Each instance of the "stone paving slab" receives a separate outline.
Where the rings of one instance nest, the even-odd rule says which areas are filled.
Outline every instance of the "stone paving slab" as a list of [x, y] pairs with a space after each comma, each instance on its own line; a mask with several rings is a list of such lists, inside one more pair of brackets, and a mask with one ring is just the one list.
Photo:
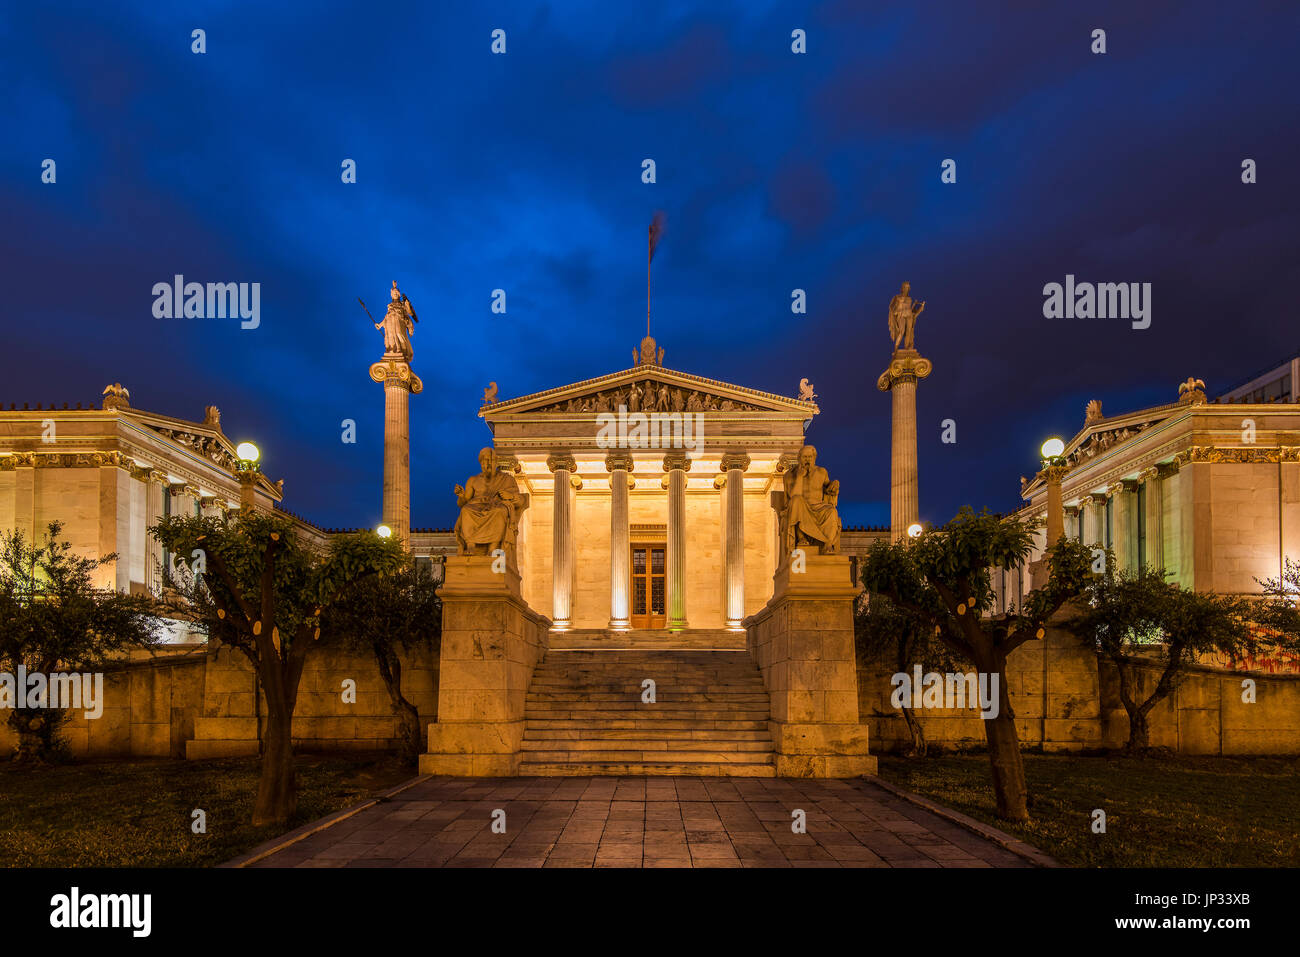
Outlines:
[[[1026, 846], [990, 827], [978, 833], [945, 816], [937, 805], [923, 806], [868, 778], [850, 780], [668, 777], [502, 778], [487, 779], [432, 777], [399, 788], [380, 801], [325, 826], [320, 821], [296, 831], [307, 836], [265, 853], [275, 842], [245, 856], [251, 867], [566, 867], [591, 868], [670, 867], [1029, 867], [1052, 862], [1043, 854], [1016, 854], [1004, 845]], [[806, 813], [806, 834], [792, 831], [792, 812], [799, 808]], [[505, 811], [505, 833], [492, 833], [493, 813]]]

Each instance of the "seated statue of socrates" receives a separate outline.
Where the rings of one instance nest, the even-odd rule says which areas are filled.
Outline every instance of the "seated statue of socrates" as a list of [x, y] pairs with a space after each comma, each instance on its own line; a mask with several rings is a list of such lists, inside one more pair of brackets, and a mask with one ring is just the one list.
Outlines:
[[816, 545], [821, 555], [838, 554], [841, 534], [841, 522], [837, 509], [839, 482], [830, 480], [827, 470], [816, 465], [816, 448], [806, 445], [800, 450], [797, 466], [783, 474], [785, 506], [781, 516], [781, 531], [787, 559], [794, 549], [804, 544]]

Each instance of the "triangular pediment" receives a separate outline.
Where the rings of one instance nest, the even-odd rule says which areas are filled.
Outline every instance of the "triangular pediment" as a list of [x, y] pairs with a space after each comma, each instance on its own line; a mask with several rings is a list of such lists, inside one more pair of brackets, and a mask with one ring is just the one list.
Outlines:
[[[1107, 417], [1101, 415], [1100, 403], [1090, 403], [1085, 424], [1066, 445], [1062, 456], [1065, 466], [1071, 470], [1084, 468], [1100, 456], [1136, 439], [1150, 428], [1191, 406], [1180, 402]], [[1021, 495], [1025, 498], [1030, 498], [1045, 486], [1044, 474], [1040, 473], [1031, 479], [1023, 481]]]
[[814, 401], [776, 395], [661, 367], [643, 365], [589, 380], [512, 399], [484, 404], [478, 413], [487, 419], [524, 414], [594, 414], [617, 411], [621, 405], [630, 412], [735, 413], [775, 413], [810, 418], [820, 412]]

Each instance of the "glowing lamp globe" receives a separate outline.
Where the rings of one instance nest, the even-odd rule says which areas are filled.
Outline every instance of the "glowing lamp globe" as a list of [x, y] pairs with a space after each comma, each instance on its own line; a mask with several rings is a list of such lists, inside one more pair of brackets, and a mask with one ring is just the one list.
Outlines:
[[379, 537], [386, 539], [392, 537], [392, 531], [389, 526], [381, 524], [376, 528], [376, 532]]
[[242, 442], [236, 448], [236, 453], [242, 461], [253, 463], [257, 462], [260, 456], [260, 452], [256, 445], [250, 442]]
[[907, 527], [907, 535], [911, 538], [919, 537], [922, 533], [923, 529], [920, 523], [913, 523]]
[[1041, 448], [1041, 454], [1044, 459], [1052, 459], [1060, 457], [1064, 452], [1065, 447], [1063, 442], [1058, 438], [1051, 438], [1044, 442]]

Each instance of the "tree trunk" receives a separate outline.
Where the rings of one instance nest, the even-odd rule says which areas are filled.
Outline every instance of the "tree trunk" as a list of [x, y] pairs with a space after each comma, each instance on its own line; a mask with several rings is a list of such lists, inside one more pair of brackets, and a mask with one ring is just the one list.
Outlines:
[[378, 666], [390, 699], [391, 707], [399, 722], [398, 758], [403, 764], [415, 764], [424, 749], [424, 740], [416, 707], [404, 697], [401, 691], [401, 679], [402, 667], [400, 658], [389, 643], [374, 643], [374, 650]]
[[902, 713], [912, 741], [912, 751], [916, 756], [925, 757], [928, 749], [923, 729], [912, 708], [901, 708]]
[[997, 716], [984, 721], [991, 767], [997, 814], [1003, 819], [1017, 821], [1028, 820], [1028, 792], [1014, 715], [1008, 695], [1004, 661], [997, 661], [991, 667], [980, 669], [998, 677], [999, 705]]
[[296, 785], [292, 739], [292, 714], [272, 706], [268, 710], [263, 739], [263, 750], [258, 791], [252, 823], [258, 826], [270, 824], [284, 825], [296, 810]]
[[1145, 752], [1149, 749], [1149, 726], [1146, 713], [1140, 709], [1133, 709], [1128, 713], [1130, 729], [1128, 741], [1125, 748], [1126, 752], [1138, 754]]

